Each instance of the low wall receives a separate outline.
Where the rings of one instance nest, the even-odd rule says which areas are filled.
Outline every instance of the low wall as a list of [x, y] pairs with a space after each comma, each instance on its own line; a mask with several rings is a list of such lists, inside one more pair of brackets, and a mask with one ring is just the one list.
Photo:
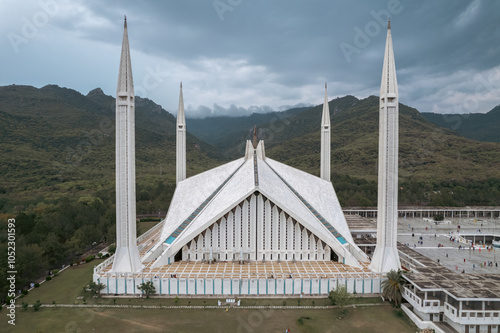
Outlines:
[[376, 277], [354, 278], [297, 278], [281, 279], [249, 278], [235, 279], [213, 278], [142, 278], [136, 275], [124, 276], [104, 276], [94, 275], [94, 281], [105, 284], [102, 294], [119, 294], [140, 295], [141, 293], [137, 286], [144, 282], [153, 281], [157, 294], [162, 295], [302, 295], [326, 295], [339, 285], [346, 285], [348, 292], [352, 293], [363, 294], [381, 293], [381, 282], [384, 278]]
[[431, 321], [424, 321], [420, 319], [417, 315], [404, 304], [403, 305], [402, 303], [401, 308], [415, 324], [419, 329], [432, 329], [437, 333], [446, 333], [433, 322]]

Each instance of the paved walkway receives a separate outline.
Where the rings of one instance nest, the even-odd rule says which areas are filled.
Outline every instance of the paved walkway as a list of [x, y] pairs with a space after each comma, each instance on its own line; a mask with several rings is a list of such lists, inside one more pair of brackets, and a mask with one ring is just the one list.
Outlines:
[[[118, 308], [141, 309], [217, 309], [224, 309], [228, 308], [235, 309], [281, 309], [285, 310], [302, 309], [331, 309], [340, 307], [335, 305], [327, 306], [276, 306], [271, 305], [265, 306], [172, 306], [150, 305], [123, 305], [101, 304], [42, 304], [41, 307], [48, 308]], [[346, 307], [351, 308], [374, 306], [388, 306], [391, 304], [383, 302], [385, 303], [367, 304], [360, 304], [346, 305]], [[23, 305], [16, 305], [17, 308], [21, 308]], [[29, 305], [28, 307], [33, 307], [33, 305]]]
[[[452, 224], [448, 225], [439, 225], [437, 226], [432, 223], [424, 222], [422, 218], [406, 219], [400, 218], [398, 228], [398, 241], [403, 244], [408, 244], [411, 248], [451, 270], [460, 273], [463, 271], [466, 273], [485, 274], [500, 274], [500, 259], [500, 250], [488, 250], [482, 248], [469, 249], [469, 246], [462, 243], [449, 241], [451, 236], [456, 237], [457, 235], [458, 225], [460, 225], [460, 233], [470, 233], [477, 232], [478, 227], [481, 228], [480, 224], [475, 223], [470, 219], [452, 219]], [[500, 232], [500, 220], [496, 219], [485, 222], [481, 231], [484, 233]], [[488, 266], [483, 263], [493, 262], [493, 266]], [[421, 236], [423, 245], [418, 244]], [[443, 247], [437, 247], [440, 243]], [[459, 251], [459, 246], [463, 247]]]

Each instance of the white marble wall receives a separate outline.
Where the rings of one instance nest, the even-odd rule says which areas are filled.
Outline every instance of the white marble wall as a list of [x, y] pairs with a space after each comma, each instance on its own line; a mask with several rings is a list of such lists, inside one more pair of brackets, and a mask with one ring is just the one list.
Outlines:
[[212, 251], [213, 258], [222, 261], [238, 260], [242, 254], [245, 260], [287, 261], [296, 260], [331, 260], [330, 248], [306, 229], [271, 202], [261, 195], [252, 195], [237, 206], [231, 211], [197, 236], [182, 249], [182, 260], [199, 261], [208, 260]]
[[364, 294], [381, 293], [381, 278], [377, 276], [366, 276], [362, 278], [306, 278], [278, 279], [254, 278], [250, 279], [190, 278], [147, 278], [139, 276], [128, 276], [122, 275], [115, 277], [110, 275], [98, 278], [94, 275], [94, 280], [105, 284], [102, 294], [117, 294], [142, 295], [138, 287], [143, 282], [152, 281], [156, 289], [156, 294], [167, 295], [287, 295], [298, 295], [302, 293], [306, 295], [327, 295], [333, 289], [340, 285], [345, 285], [350, 293]]

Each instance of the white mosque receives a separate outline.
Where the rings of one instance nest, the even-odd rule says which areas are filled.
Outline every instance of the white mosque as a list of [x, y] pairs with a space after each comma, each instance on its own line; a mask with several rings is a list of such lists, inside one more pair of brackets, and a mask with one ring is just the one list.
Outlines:
[[212, 295], [263, 295], [326, 294], [340, 283], [345, 284], [350, 292], [365, 293], [379, 292], [383, 273], [400, 267], [396, 244], [397, 224], [398, 94], [390, 25], [388, 29], [380, 96], [379, 189], [377, 245], [372, 262], [354, 242], [330, 178], [330, 117], [326, 85], [321, 123], [321, 153], [320, 178], [266, 157], [264, 141], [257, 141], [255, 129], [253, 141], [247, 140], [245, 155], [236, 160], [186, 179], [186, 125], [181, 83], [177, 124], [177, 184], [169, 210], [164, 220], [140, 237], [136, 238], [134, 91], [126, 21], [125, 21], [116, 102], [116, 177], [117, 241], [116, 254], [95, 268], [93, 280], [105, 284], [104, 294], [141, 294], [136, 286], [145, 281], [152, 281], [159, 295], [197, 294]]

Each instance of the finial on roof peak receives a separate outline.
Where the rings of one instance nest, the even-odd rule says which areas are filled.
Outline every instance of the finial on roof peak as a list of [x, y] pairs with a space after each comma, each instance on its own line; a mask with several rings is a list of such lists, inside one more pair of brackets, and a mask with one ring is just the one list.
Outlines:
[[180, 87], [182, 90], [182, 80], [180, 83]]
[[126, 15], [124, 15], [124, 25], [125, 29], [127, 26], [127, 22]]
[[388, 22], [388, 30], [392, 29], [391, 28], [391, 20], [389, 17]]
[[253, 137], [253, 146], [255, 150], [257, 147], [257, 134], [256, 125], [254, 126]]
[[327, 89], [327, 83], [325, 81], [325, 89]]

